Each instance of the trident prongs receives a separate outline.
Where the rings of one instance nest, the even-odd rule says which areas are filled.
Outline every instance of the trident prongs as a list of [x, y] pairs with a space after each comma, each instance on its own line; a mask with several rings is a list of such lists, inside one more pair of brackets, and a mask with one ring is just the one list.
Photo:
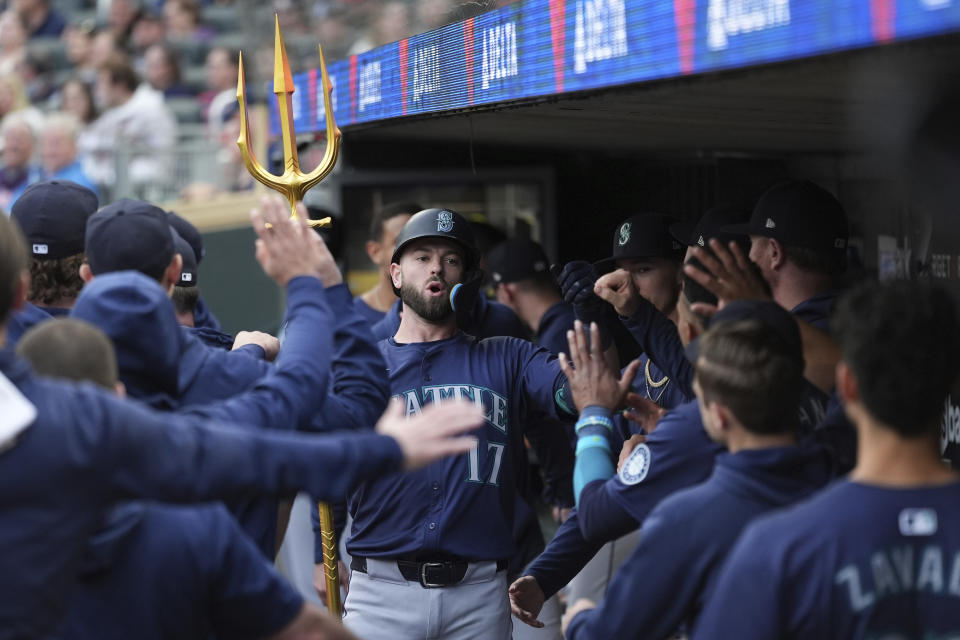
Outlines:
[[[275, 16], [275, 49], [274, 92], [277, 97], [278, 110], [284, 153], [284, 172], [279, 177], [267, 171], [257, 160], [250, 144], [250, 132], [245, 97], [245, 78], [241, 52], [239, 60], [237, 95], [240, 109], [240, 134], [237, 141], [246, 167], [253, 177], [266, 186], [283, 194], [290, 204], [292, 217], [296, 217], [296, 203], [301, 200], [307, 191], [317, 184], [331, 172], [337, 161], [341, 139], [341, 132], [336, 126], [331, 99], [332, 86], [329, 80], [322, 49], [319, 45], [321, 72], [326, 120], [326, 135], [327, 145], [321, 162], [314, 170], [306, 174], [301, 172], [298, 158], [291, 97], [294, 91], [294, 86], [279, 24], [279, 19]], [[310, 222], [311, 226], [329, 226], [329, 218]]]

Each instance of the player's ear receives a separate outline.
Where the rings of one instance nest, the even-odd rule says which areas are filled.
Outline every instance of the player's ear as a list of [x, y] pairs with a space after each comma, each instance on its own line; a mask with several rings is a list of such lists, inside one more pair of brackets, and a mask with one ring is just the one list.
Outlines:
[[770, 257], [770, 266], [775, 269], [783, 265], [786, 259], [786, 254], [784, 246], [776, 238], [768, 238], [768, 250]]
[[398, 289], [402, 287], [402, 281], [400, 265], [394, 262], [390, 266], [390, 276], [394, 287]]
[[851, 368], [845, 361], [841, 360], [836, 364], [836, 387], [838, 396], [844, 405], [859, 402], [859, 392], [858, 383]]
[[79, 270], [79, 276], [85, 283], [89, 283], [94, 277], [94, 275], [88, 263], [86, 261], [80, 265]]
[[369, 258], [374, 264], [378, 265], [380, 264], [379, 259], [380, 259], [381, 247], [380, 243], [369, 239], [365, 244], [365, 250]]

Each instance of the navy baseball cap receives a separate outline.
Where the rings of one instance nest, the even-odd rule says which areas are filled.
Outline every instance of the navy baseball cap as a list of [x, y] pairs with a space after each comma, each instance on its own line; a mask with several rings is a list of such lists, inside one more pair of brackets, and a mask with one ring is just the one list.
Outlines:
[[509, 239], [495, 246], [487, 255], [487, 269], [494, 284], [509, 283], [534, 277], [540, 274], [549, 272], [549, 262], [543, 249], [537, 242], [527, 239]]
[[191, 246], [185, 239], [180, 236], [176, 229], [173, 229], [174, 241], [174, 251], [182, 256], [182, 265], [180, 278], [176, 285], [183, 287], [192, 287], [198, 285], [197, 270], [198, 265]]
[[787, 246], [820, 250], [834, 250], [845, 253], [848, 240], [848, 226], [846, 214], [840, 202], [826, 190], [810, 181], [791, 180], [774, 185], [761, 196], [754, 208], [749, 223], [722, 227], [725, 232], [738, 234], [762, 236], [776, 239]]
[[670, 234], [670, 227], [679, 221], [677, 218], [660, 213], [646, 213], [633, 216], [622, 222], [614, 233], [612, 255], [595, 263], [599, 267], [612, 267], [617, 260], [658, 257], [681, 261], [685, 247]]
[[89, 265], [94, 275], [127, 270], [138, 271], [159, 281], [175, 253], [173, 235], [166, 213], [162, 209], [141, 200], [122, 199], [93, 214], [87, 223], [85, 248]]
[[205, 249], [201, 233], [194, 225], [187, 220], [172, 211], [167, 212], [169, 226], [184, 240], [188, 243], [194, 254], [196, 263], [199, 264], [203, 259], [205, 255]]
[[[737, 300], [726, 305], [709, 320], [707, 330], [715, 327], [742, 321], [753, 320], [776, 333], [784, 342], [792, 354], [802, 360], [803, 355], [802, 342], [797, 321], [791, 313], [772, 300]], [[686, 351], [687, 358], [692, 362], [696, 362], [699, 352], [700, 337], [699, 336], [688, 344]]]
[[88, 220], [99, 206], [98, 198], [93, 191], [74, 182], [62, 180], [47, 180], [31, 184], [13, 205], [10, 216], [19, 224], [30, 246], [33, 257], [40, 260], [55, 260], [83, 253], [85, 233]]
[[709, 249], [708, 243], [710, 239], [716, 239], [726, 246], [732, 241], [739, 242], [742, 246], [747, 244], [746, 238], [742, 235], [724, 231], [724, 227], [748, 222], [750, 215], [748, 207], [735, 205], [719, 205], [708, 210], [696, 223], [688, 222], [677, 222], [670, 226], [670, 234], [680, 242], [687, 246], [698, 246]]

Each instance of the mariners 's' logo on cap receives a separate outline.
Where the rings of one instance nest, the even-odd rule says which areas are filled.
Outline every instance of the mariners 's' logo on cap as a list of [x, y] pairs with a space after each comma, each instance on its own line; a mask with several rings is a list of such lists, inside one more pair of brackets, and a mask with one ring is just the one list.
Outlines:
[[705, 247], [705, 241], [703, 235], [700, 235], [697, 241], [697, 244], [702, 247]]
[[443, 210], [438, 213], [437, 220], [437, 228], [438, 232], [448, 233], [452, 231], [454, 226], [453, 214], [449, 211]]
[[619, 238], [618, 242], [620, 246], [624, 246], [629, 242], [631, 233], [631, 223], [627, 222], [622, 225], [619, 231]]
[[770, 229], [775, 229], [776, 227], [776, 223], [771, 219], [773, 218], [767, 218], [765, 225], [765, 228]]

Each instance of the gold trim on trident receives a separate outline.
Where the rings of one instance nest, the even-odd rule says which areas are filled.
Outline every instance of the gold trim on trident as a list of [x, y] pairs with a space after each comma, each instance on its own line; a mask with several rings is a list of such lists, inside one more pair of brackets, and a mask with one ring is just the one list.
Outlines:
[[[240, 134], [237, 141], [246, 167], [253, 177], [266, 186], [283, 194], [290, 203], [292, 217], [296, 217], [296, 204], [303, 199], [304, 194], [328, 175], [336, 164], [342, 134], [335, 124], [331, 98], [332, 87], [327, 74], [322, 48], [318, 45], [326, 118], [326, 150], [318, 167], [308, 174], [301, 173], [297, 151], [291, 101], [294, 86], [278, 20], [276, 16], [274, 90], [277, 97], [284, 152], [284, 173], [280, 176], [275, 176], [262, 167], [256, 159], [249, 142], [249, 128], [245, 97], [245, 79], [241, 53], [239, 58], [237, 96], [240, 109]], [[329, 504], [319, 503], [328, 610], [337, 618], [341, 617], [340, 593], [336, 547], [332, 510]], [[310, 221], [311, 227], [329, 226], [330, 217], [317, 221]]]
[[[239, 59], [237, 94], [240, 110], [240, 132], [237, 142], [247, 169], [254, 178], [269, 188], [276, 190], [286, 197], [290, 204], [292, 217], [296, 217], [296, 203], [302, 200], [305, 193], [329, 174], [337, 162], [342, 134], [336, 125], [331, 100], [332, 86], [329, 79], [321, 46], [318, 45], [326, 121], [326, 149], [320, 164], [308, 174], [301, 173], [297, 149], [291, 97], [295, 89], [281, 33], [278, 17], [275, 17], [275, 51], [274, 92], [277, 97], [279, 119], [281, 127], [284, 156], [284, 173], [279, 177], [267, 171], [257, 160], [250, 144], [249, 125], [245, 97], [245, 78], [241, 52]], [[310, 222], [311, 226], [329, 226], [330, 218]]]

